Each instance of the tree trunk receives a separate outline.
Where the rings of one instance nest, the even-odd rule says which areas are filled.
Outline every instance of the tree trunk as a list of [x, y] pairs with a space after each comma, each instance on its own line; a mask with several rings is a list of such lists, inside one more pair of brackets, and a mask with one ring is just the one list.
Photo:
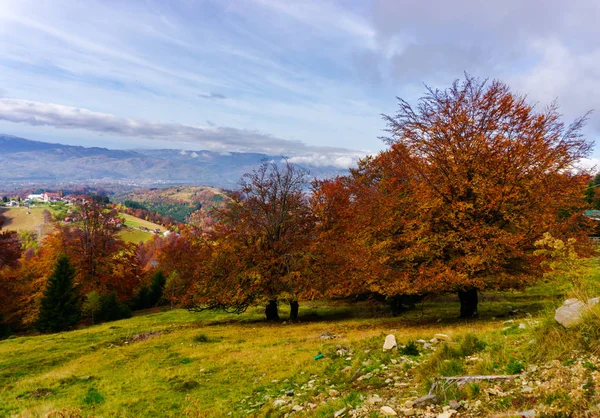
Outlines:
[[278, 313], [278, 305], [277, 300], [270, 300], [266, 307], [265, 311], [266, 319], [270, 321], [277, 321], [280, 319]]
[[458, 291], [458, 294], [461, 306], [460, 309], [460, 318], [466, 319], [469, 318], [473, 318], [477, 316], [478, 296], [478, 291], [474, 288], [470, 288], [472, 289]]
[[299, 303], [298, 301], [290, 301], [290, 320], [294, 320], [294, 321], [298, 319]]

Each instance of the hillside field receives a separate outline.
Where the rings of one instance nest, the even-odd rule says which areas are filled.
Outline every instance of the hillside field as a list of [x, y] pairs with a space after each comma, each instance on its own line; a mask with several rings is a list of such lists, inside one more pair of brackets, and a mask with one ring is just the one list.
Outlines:
[[[24, 231], [37, 232], [38, 228], [42, 227], [42, 236], [53, 231], [53, 223], [45, 223], [43, 213], [46, 210], [53, 212], [52, 208], [45, 206], [29, 208], [21, 207], [0, 208], [0, 216], [4, 216], [5, 220], [2, 230], [15, 231], [19, 232]], [[29, 210], [30, 214], [27, 213]]]
[[[266, 323], [261, 308], [254, 308], [241, 315], [210, 312], [196, 313], [165, 308], [139, 313], [134, 318], [92, 326], [60, 334], [19, 336], [0, 342], [0, 416], [38, 417], [59, 410], [65, 416], [171, 417], [278, 416], [307, 416], [330, 417], [343, 408], [365, 411], [362, 416], [377, 417], [381, 406], [390, 405], [398, 412], [406, 401], [425, 394], [431, 381], [422, 378], [423, 359], [436, 357], [420, 346], [420, 356], [406, 355], [399, 351], [381, 351], [386, 334], [394, 334], [401, 346], [412, 340], [429, 340], [437, 333], [447, 334], [463, 352], [462, 356], [443, 361], [427, 373], [450, 376], [457, 374], [504, 374], [516, 364], [527, 366], [534, 328], [551, 316], [554, 308], [562, 303], [569, 286], [566, 282], [554, 283], [543, 282], [525, 292], [486, 292], [480, 306], [480, 319], [472, 321], [456, 320], [459, 304], [453, 295], [426, 301], [415, 309], [393, 318], [383, 305], [371, 303], [309, 302], [301, 304], [299, 323]], [[501, 411], [511, 411], [514, 405], [499, 398], [492, 406]], [[588, 270], [597, 284], [598, 265]], [[483, 383], [473, 397], [486, 395]], [[477, 352], [478, 362], [470, 362], [466, 349], [471, 356]], [[475, 409], [473, 413], [459, 416], [487, 416]], [[281, 304], [282, 318], [287, 316], [286, 306]], [[381, 400], [371, 401], [376, 394]]]
[[138, 218], [134, 216], [124, 213], [119, 213], [119, 217], [125, 218], [125, 226], [132, 228], [143, 227], [147, 228], [151, 230], [159, 229], [161, 232], [165, 232], [167, 230], [164, 226]]
[[208, 212], [214, 207], [220, 206], [227, 198], [225, 192], [217, 188], [206, 186], [179, 186], [177, 187], [157, 188], [136, 190], [128, 194], [116, 197], [114, 201], [118, 203], [127, 203], [134, 202], [146, 210], [157, 213], [162, 216], [169, 216], [178, 222], [196, 222], [207, 216]]

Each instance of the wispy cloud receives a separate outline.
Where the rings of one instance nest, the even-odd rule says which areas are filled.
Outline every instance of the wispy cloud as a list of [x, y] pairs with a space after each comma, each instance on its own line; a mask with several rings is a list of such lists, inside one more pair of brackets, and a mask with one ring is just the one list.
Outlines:
[[[59, 103], [73, 109], [93, 109], [103, 115], [93, 126], [81, 127], [91, 132], [130, 135], [144, 147], [144, 141], [168, 137], [159, 128], [165, 125], [179, 133], [169, 138], [195, 142], [218, 149], [222, 139], [224, 149], [290, 149], [290, 155], [320, 163], [310, 149], [380, 149], [385, 146], [377, 139], [384, 125], [379, 115], [394, 113], [397, 95], [413, 102], [423, 93], [423, 82], [442, 89], [465, 71], [479, 77], [500, 78], [542, 105], [557, 97], [567, 120], [597, 106], [600, 85], [600, 27], [596, 22], [600, 9], [598, 0], [575, 0], [565, 4], [563, 0], [507, 0], [500, 2], [418, 0], [388, 1], [297, 0], [171, 1], [153, 0], [118, 2], [59, 0], [0, 0], [0, 88], [6, 89], [4, 96], [27, 99], [40, 104]], [[66, 127], [95, 119], [83, 110], [68, 123], [56, 116], [53, 123], [39, 123], [47, 116], [38, 105], [35, 119], [20, 113], [19, 121], [38, 128], [41, 138], [55, 126]], [[595, 112], [588, 126], [589, 136], [600, 136], [600, 112]], [[230, 138], [250, 138], [248, 145]]]
[[202, 93], [198, 94], [198, 97], [206, 99], [224, 99], [227, 97], [226, 96], [220, 93], [211, 92], [209, 93]]
[[[291, 141], [256, 131], [218, 126], [192, 126], [176, 123], [167, 123], [122, 117], [90, 110], [50, 103], [44, 103], [15, 99], [0, 99], [0, 120], [16, 123], [23, 123], [35, 126], [48, 126], [60, 129], [78, 129], [145, 140], [169, 141], [188, 144], [197, 149], [221, 152], [249, 152], [288, 156], [294, 161], [313, 165], [324, 166], [329, 165], [341, 168], [353, 166], [357, 159], [365, 156], [366, 152], [326, 146], [310, 146], [300, 141]], [[192, 151], [191, 156], [195, 158], [199, 155]], [[186, 151], [182, 150], [181, 155], [187, 155]]]

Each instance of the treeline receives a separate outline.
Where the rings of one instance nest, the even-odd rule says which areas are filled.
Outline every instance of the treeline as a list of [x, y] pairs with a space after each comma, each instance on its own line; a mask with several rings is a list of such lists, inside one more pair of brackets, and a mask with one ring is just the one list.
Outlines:
[[15, 235], [4, 233], [6, 255], [0, 270], [0, 302], [4, 323], [18, 329], [37, 326], [52, 278], [65, 256], [74, 270], [72, 292], [79, 313], [91, 311], [83, 306], [110, 294], [116, 304], [134, 309], [162, 303], [194, 310], [217, 309], [239, 313], [251, 306], [264, 305], [266, 318], [277, 321], [279, 302], [290, 303], [291, 319], [297, 319], [300, 301], [371, 294], [381, 295], [397, 306], [428, 295], [450, 292], [458, 293], [463, 319], [477, 315], [478, 290], [524, 287], [544, 272], [543, 256], [536, 250], [546, 232], [559, 239], [577, 238], [579, 252], [588, 251], [589, 220], [582, 215], [588, 205], [583, 196], [591, 176], [573, 169], [577, 161], [589, 154], [590, 146], [580, 134], [585, 118], [564, 126], [555, 106], [539, 112], [500, 82], [485, 83], [469, 77], [444, 91], [429, 90], [415, 109], [401, 99], [397, 115], [386, 117], [389, 149], [362, 160], [346, 176], [311, 182], [306, 172], [289, 163], [265, 163], [241, 179], [240, 188], [220, 207], [214, 209], [210, 224], [182, 227], [180, 233], [134, 245], [119, 241], [109, 221], [112, 212], [96, 201], [80, 208], [89, 222], [74, 226], [60, 226], [35, 250], [22, 251]]
[[126, 200], [121, 204], [117, 205], [117, 209], [120, 211], [136, 217], [142, 219], [161, 225], [167, 228], [169, 228], [180, 223], [170, 216], [165, 216], [148, 209], [145, 205], [136, 201]]
[[[164, 200], [148, 201], [140, 202], [129, 200], [124, 200], [122, 205], [132, 211], [130, 214], [154, 222], [158, 223], [164, 226], [168, 226], [175, 223], [186, 223], [191, 215], [202, 208], [202, 204], [196, 201], [188, 202], [176, 202]], [[143, 216], [138, 216], [133, 213], [137, 213]]]

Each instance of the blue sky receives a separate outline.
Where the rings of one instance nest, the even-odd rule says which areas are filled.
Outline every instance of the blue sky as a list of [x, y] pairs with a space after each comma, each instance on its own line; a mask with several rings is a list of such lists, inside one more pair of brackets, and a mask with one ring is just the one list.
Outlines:
[[[200, 1], [125, 1], [1, 0], [0, 5], [0, 131], [33, 139], [116, 148], [172, 148], [259, 152], [288, 155], [301, 162], [347, 166], [357, 157], [383, 149], [381, 113], [394, 113], [397, 95], [414, 103], [423, 90], [423, 83], [443, 89], [466, 71], [479, 77], [500, 78], [541, 106], [557, 98], [567, 121], [598, 106], [600, 91], [600, 30], [597, 21], [600, 14], [600, 2], [595, 0], [501, 1], [310, 1], [240, 0]], [[594, 140], [600, 131], [600, 112], [593, 113], [585, 133]]]

